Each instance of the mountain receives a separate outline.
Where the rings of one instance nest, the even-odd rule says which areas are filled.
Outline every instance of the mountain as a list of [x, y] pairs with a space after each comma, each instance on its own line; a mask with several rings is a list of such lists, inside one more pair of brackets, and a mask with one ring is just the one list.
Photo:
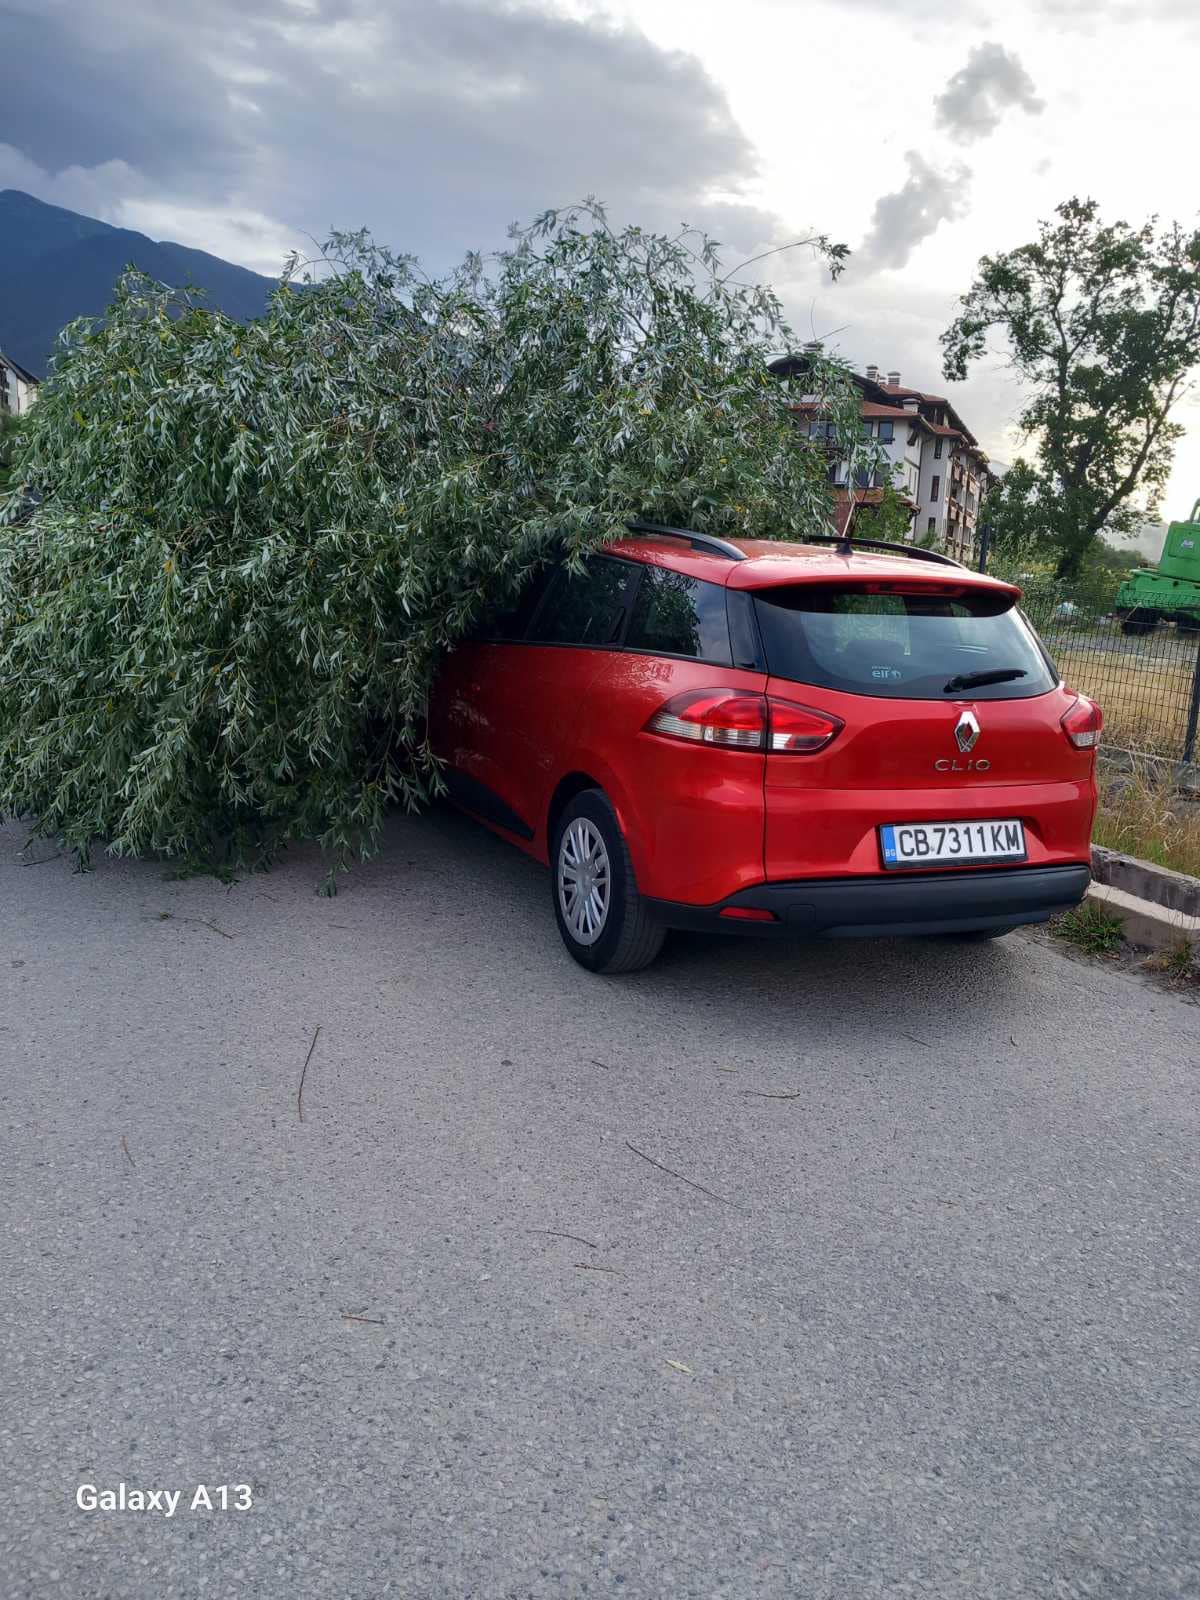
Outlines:
[[45, 375], [58, 331], [77, 316], [102, 314], [111, 300], [115, 280], [130, 262], [156, 279], [176, 287], [189, 283], [207, 291], [208, 303], [243, 322], [262, 313], [275, 281], [209, 254], [174, 243], [153, 241], [144, 235], [44, 203], [21, 191], [1, 190], [0, 199], [0, 349], [37, 376]]

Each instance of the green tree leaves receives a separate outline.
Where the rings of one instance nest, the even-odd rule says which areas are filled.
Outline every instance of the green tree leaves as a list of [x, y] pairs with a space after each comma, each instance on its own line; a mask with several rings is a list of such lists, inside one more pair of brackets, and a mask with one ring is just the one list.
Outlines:
[[[62, 334], [54, 372], [28, 419], [13, 476], [47, 495], [34, 517], [15, 522], [16, 497], [0, 508], [0, 688], [0, 810], [24, 815], [83, 853], [98, 839], [117, 851], [199, 858], [232, 866], [265, 859], [290, 839], [317, 837], [342, 860], [371, 847], [389, 805], [420, 803], [438, 783], [422, 720], [436, 665], [489, 601], [501, 601], [556, 550], [582, 555], [640, 517], [730, 534], [788, 538], [829, 526], [826, 459], [792, 423], [793, 384], [765, 371], [790, 338], [771, 290], [739, 283], [706, 237], [612, 230], [600, 207], [545, 214], [496, 258], [473, 257], [439, 282], [362, 234], [333, 236], [315, 277], [294, 261], [262, 320], [243, 326], [133, 272], [123, 278], [104, 321], [79, 321]], [[804, 381], [852, 441], [858, 432], [856, 396], [840, 368], [818, 360]], [[834, 267], [841, 248], [813, 241]]]

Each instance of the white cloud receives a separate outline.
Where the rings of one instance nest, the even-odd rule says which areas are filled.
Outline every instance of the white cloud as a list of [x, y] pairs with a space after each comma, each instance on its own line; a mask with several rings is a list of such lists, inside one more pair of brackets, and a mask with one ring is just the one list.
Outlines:
[[933, 166], [915, 149], [905, 153], [908, 176], [901, 188], [881, 196], [875, 203], [869, 230], [852, 261], [852, 271], [867, 272], [905, 267], [916, 248], [943, 224], [964, 215], [969, 205], [970, 170], [961, 164], [939, 170]]
[[1037, 97], [1032, 79], [1017, 57], [996, 42], [985, 42], [971, 50], [966, 64], [950, 78], [946, 88], [934, 101], [936, 125], [961, 142], [970, 142], [990, 136], [998, 127], [1006, 108], [1016, 108], [1038, 116], [1045, 108], [1045, 102]]
[[119, 223], [121, 210], [130, 197], [144, 193], [148, 185], [144, 175], [124, 160], [112, 160], [90, 167], [78, 164], [67, 165], [58, 172], [48, 172], [11, 145], [0, 143], [0, 189], [11, 188], [31, 193], [41, 200], [112, 223]]
[[161, 199], [122, 203], [115, 219], [120, 225], [143, 233], [154, 239], [183, 244], [238, 263], [269, 276], [277, 277], [290, 251], [311, 252], [312, 241], [256, 210], [241, 208], [212, 209], [181, 206]]

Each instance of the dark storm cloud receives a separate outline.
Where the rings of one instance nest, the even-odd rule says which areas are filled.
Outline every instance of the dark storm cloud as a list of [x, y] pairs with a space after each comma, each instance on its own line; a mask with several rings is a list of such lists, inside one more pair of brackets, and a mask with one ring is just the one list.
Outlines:
[[[171, 17], [171, 7], [137, 3], [121, 6], [105, 0], [89, 6], [73, 6], [58, 0], [0, 0], [0, 58], [21, 68], [5, 72], [8, 112], [0, 136], [45, 170], [54, 172], [74, 163], [90, 167], [122, 160], [153, 176], [170, 176], [186, 166], [198, 186], [231, 168], [240, 142], [223, 112], [224, 86], [203, 59], [186, 50], [179, 20]], [[220, 0], [216, 0], [207, 15], [223, 12]]]
[[1015, 107], [1031, 114], [1041, 114], [1045, 103], [1036, 96], [1033, 81], [1017, 57], [997, 42], [985, 42], [969, 51], [967, 63], [950, 78], [944, 92], [935, 99], [935, 123], [963, 143], [985, 138], [995, 131], [1007, 109]]
[[65, 0], [0, 0], [0, 27], [24, 66], [7, 80], [10, 118], [1, 134], [46, 172], [124, 162], [145, 178], [156, 196], [186, 207], [229, 203], [320, 234], [327, 226], [370, 226], [379, 238], [442, 265], [469, 247], [497, 244], [508, 222], [593, 193], [650, 225], [716, 220], [733, 249], [775, 239], [776, 219], [735, 201], [738, 190], [755, 174], [754, 150], [734, 122], [721, 92], [693, 57], [660, 49], [636, 31], [495, 0], [425, 3], [358, 0], [95, 0], [85, 8]]
[[968, 207], [969, 169], [961, 165], [945, 170], [936, 169], [917, 151], [908, 151], [905, 156], [910, 176], [901, 188], [880, 197], [875, 204], [868, 233], [852, 259], [851, 273], [903, 267], [919, 244], [934, 232], [942, 222], [951, 221], [963, 215]]

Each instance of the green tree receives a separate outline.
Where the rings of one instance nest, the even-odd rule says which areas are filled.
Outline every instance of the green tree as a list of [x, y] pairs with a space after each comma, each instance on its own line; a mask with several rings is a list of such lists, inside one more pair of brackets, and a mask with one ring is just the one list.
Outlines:
[[[825, 455], [794, 427], [795, 384], [768, 374], [767, 360], [792, 341], [770, 289], [740, 283], [705, 236], [612, 229], [597, 205], [544, 215], [495, 258], [472, 257], [442, 281], [359, 235], [333, 237], [312, 283], [294, 261], [262, 320], [245, 326], [132, 272], [105, 317], [67, 328], [29, 424], [17, 467], [47, 497], [31, 519], [0, 529], [0, 812], [20, 814], [85, 855], [95, 840], [123, 853], [159, 853], [234, 865], [264, 859], [289, 838], [316, 837], [342, 860], [371, 848], [388, 805], [420, 803], [439, 781], [423, 732], [427, 693], [438, 662], [490, 601], [499, 603], [556, 551], [575, 561], [640, 517], [734, 535], [793, 537], [828, 528], [831, 510]], [[823, 359], [803, 378], [850, 440], [858, 431], [856, 394], [844, 370]], [[819, 238], [810, 244], [836, 271], [846, 251]]]
[[901, 497], [891, 482], [883, 486], [880, 502], [876, 505], [863, 505], [856, 508], [851, 531], [860, 537], [896, 542], [908, 541], [913, 519], [911, 507]]
[[1005, 253], [983, 257], [956, 319], [942, 336], [945, 377], [959, 381], [985, 352], [989, 334], [997, 330], [1029, 395], [1018, 420], [1034, 448], [1033, 460], [1020, 459], [989, 498], [988, 514], [998, 539], [1031, 539], [1055, 549], [1059, 576], [1073, 577], [1097, 536], [1125, 534], [1152, 509], [1170, 471], [1174, 446], [1183, 431], [1169, 416], [1200, 356], [1200, 234], [1176, 224], [1158, 232], [1155, 218], [1138, 228], [1101, 222], [1096, 202], [1074, 198], [1057, 207], [1056, 220], [1041, 223], [1037, 240]]

